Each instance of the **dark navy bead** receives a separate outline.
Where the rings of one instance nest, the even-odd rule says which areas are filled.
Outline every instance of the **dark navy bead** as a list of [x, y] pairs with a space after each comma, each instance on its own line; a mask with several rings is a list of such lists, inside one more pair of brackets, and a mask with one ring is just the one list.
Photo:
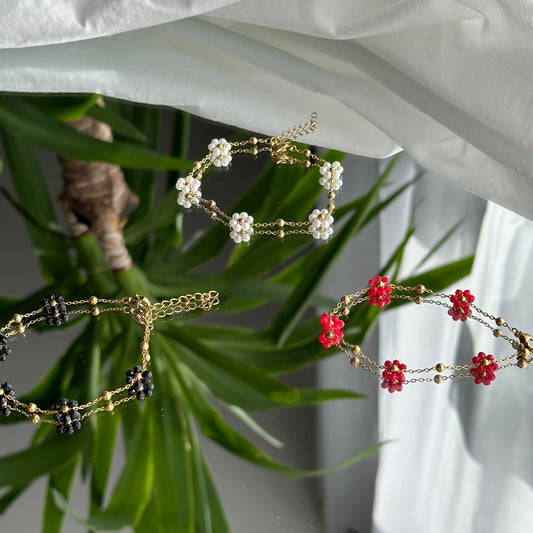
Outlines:
[[10, 382], [0, 382], [0, 390], [2, 391], [0, 395], [0, 415], [5, 416], [9, 416], [11, 413], [11, 411], [15, 405], [14, 399], [15, 397], [15, 393]]
[[63, 322], [68, 321], [68, 316], [65, 302], [63, 296], [60, 295], [56, 296], [52, 294], [47, 298], [41, 301], [43, 309], [43, 312], [46, 318], [46, 324], [58, 326]]
[[78, 402], [75, 400], [62, 399], [54, 405], [54, 420], [57, 425], [57, 433], [72, 435], [73, 433], [81, 428], [81, 415], [78, 409]]
[[128, 390], [129, 396], [135, 396], [140, 401], [144, 400], [145, 397], [151, 397], [154, 386], [151, 381], [152, 373], [147, 370], [143, 371], [141, 366], [135, 366], [133, 369], [126, 372], [126, 384], [131, 385]]
[[5, 361], [7, 358], [11, 353], [11, 349], [7, 344], [7, 339], [4, 334], [0, 333], [0, 361]]

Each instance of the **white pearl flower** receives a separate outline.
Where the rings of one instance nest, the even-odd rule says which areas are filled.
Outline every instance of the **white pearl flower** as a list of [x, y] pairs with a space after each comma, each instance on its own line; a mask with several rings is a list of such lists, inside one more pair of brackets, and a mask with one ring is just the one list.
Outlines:
[[250, 240], [250, 236], [254, 233], [253, 224], [254, 218], [245, 212], [239, 213], [234, 213], [231, 218], [229, 222], [230, 230], [230, 237], [236, 243], [247, 242]]
[[197, 205], [202, 195], [200, 189], [201, 181], [191, 176], [188, 176], [184, 178], [179, 178], [176, 183], [176, 189], [181, 192], [178, 196], [177, 203], [186, 208], [190, 208], [193, 204]]
[[210, 160], [212, 164], [216, 167], [227, 167], [231, 161], [232, 157], [230, 153], [231, 149], [231, 144], [223, 138], [219, 139], [214, 138], [208, 146], [210, 153]]
[[334, 221], [333, 216], [330, 215], [326, 209], [318, 210], [319, 209], [314, 209], [308, 218], [311, 223], [308, 229], [313, 238], [327, 240], [332, 235], [333, 231], [332, 225]]
[[331, 190], [335, 191], [339, 190], [342, 186], [343, 182], [341, 178], [341, 175], [344, 169], [338, 161], [332, 162], [334, 163], [325, 162], [323, 166], [318, 170], [322, 176], [319, 180], [320, 185], [321, 185], [327, 190]]

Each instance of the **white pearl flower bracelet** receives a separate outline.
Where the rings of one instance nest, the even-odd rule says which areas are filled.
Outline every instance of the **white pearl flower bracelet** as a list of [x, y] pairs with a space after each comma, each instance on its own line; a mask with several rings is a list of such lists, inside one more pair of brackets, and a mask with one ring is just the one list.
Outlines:
[[[211, 220], [216, 220], [227, 226], [230, 231], [230, 238], [236, 243], [249, 242], [252, 235], [266, 235], [281, 238], [287, 235], [302, 234], [311, 235], [316, 239], [327, 240], [333, 233], [333, 214], [335, 207], [335, 192], [341, 188], [343, 167], [338, 161], [330, 163], [311, 153], [310, 149], [302, 149], [292, 142], [296, 138], [314, 132], [318, 123], [318, 115], [314, 112], [309, 121], [295, 126], [274, 137], [262, 139], [254, 137], [244, 141], [231, 143], [223, 139], [213, 139], [208, 146], [209, 152], [202, 160], [196, 162], [188, 175], [177, 180], [176, 188], [179, 192], [177, 203], [184, 208], [197, 206], [210, 216]], [[203, 176], [212, 166], [218, 168], [228, 167], [234, 155], [239, 154], [256, 155], [263, 152], [268, 153], [276, 164], [301, 164], [306, 168], [317, 167], [321, 175], [318, 183], [327, 191], [328, 197], [327, 209], [314, 209], [306, 221], [297, 222], [278, 219], [273, 222], [256, 223], [251, 215], [246, 212], [235, 213], [230, 216], [221, 210], [213, 200], [207, 200], [202, 197], [201, 185]]]

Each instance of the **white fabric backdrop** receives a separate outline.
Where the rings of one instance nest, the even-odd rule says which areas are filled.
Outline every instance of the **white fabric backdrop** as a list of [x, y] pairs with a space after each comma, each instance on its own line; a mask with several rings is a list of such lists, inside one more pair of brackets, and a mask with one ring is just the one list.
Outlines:
[[[491, 386], [476, 386], [471, 380], [459, 380], [438, 385], [425, 383], [408, 385], [401, 394], [379, 393], [379, 439], [391, 441], [381, 449], [375, 490], [373, 520], [374, 533], [409, 533], [421, 531], [435, 533], [519, 533], [533, 530], [532, 447], [533, 421], [530, 415], [533, 390], [530, 374], [515, 367], [499, 373]], [[401, 238], [412, 208], [422, 195], [426, 198], [419, 218], [426, 222], [409, 246], [404, 257], [404, 268], [408, 273], [444, 231], [465, 214], [469, 217], [454, 238], [431, 260], [434, 265], [462, 257], [476, 250], [473, 273], [454, 288], [471, 289], [479, 306], [495, 316], [503, 316], [513, 326], [532, 332], [533, 312], [528, 304], [533, 296], [529, 265], [533, 259], [533, 222], [490, 202], [483, 217], [484, 206], [433, 177], [431, 181], [419, 183], [412, 193], [382, 215], [380, 244], [382, 263]], [[403, 307], [380, 316], [380, 361], [396, 358], [412, 367], [426, 367], [439, 361], [451, 364], [468, 364], [476, 353], [483, 351], [499, 357], [513, 353], [507, 343], [494, 337], [489, 330], [472, 321], [465, 324], [453, 322], [442, 309], [427, 305]], [[393, 187], [409, 179], [409, 167], [395, 173]], [[432, 196], [418, 189], [432, 186]]]
[[0, 9], [0, 90], [40, 92], [95, 92], [142, 102], [172, 105], [215, 120], [271, 134], [303, 120], [315, 109], [320, 115], [320, 128], [311, 141], [316, 144], [372, 157], [385, 157], [404, 147], [417, 162], [453, 183], [531, 218], [533, 163], [533, 4], [528, 0], [367, 0], [353, 1], [293, 0], [192, 1], [162, 0], [76, 0], [40, 0], [4, 0]]
[[[0, 91], [57, 92], [94, 92], [141, 102], [175, 106], [202, 116], [272, 135], [307, 118], [312, 110], [320, 114], [320, 126], [309, 142], [371, 157], [385, 157], [404, 148], [418, 163], [456, 185], [533, 219], [533, 3], [528, 0], [333, 0], [245, 0], [239, 1], [99, 0], [4, 0], [0, 9]], [[378, 532], [511, 532], [532, 530], [531, 451], [532, 425], [527, 408], [532, 392], [524, 375], [511, 370], [498, 376], [494, 387], [475, 388], [469, 383], [435, 388], [411, 387], [400, 395], [380, 394], [380, 438], [397, 438], [395, 445], [385, 447], [380, 457], [373, 522]], [[527, 330], [532, 319], [527, 306], [532, 290], [527, 275], [533, 247], [531, 222], [491, 204], [485, 218], [472, 281], [468, 284], [484, 308]], [[462, 358], [481, 348], [490, 349], [494, 341], [477, 332], [459, 338], [457, 325], [429, 312], [421, 322], [406, 309], [385, 317], [380, 340], [382, 357], [391, 352], [413, 364], [427, 360], [427, 351]], [[413, 262], [426, 250], [432, 234], [466, 206], [440, 190], [428, 192], [437, 200], [422, 219], [428, 241], [421, 240], [405, 257]], [[394, 212], [383, 219], [382, 256], [388, 255], [402, 212]], [[463, 238], [455, 250], [446, 250], [446, 261], [474, 247], [471, 237]], [[437, 338], [412, 340], [411, 317], [423, 332], [438, 332]]]

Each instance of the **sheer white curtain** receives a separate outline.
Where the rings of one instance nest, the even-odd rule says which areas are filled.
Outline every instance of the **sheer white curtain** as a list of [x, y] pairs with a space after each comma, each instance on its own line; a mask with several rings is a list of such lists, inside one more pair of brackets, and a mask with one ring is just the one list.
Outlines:
[[4, 0], [0, 20], [0, 90], [40, 92], [95, 92], [142, 102], [173, 105], [216, 120], [272, 135], [306, 118], [313, 109], [320, 114], [321, 124], [311, 143], [371, 157], [384, 157], [404, 147], [421, 165], [465, 189], [531, 217], [533, 165], [533, 92], [533, 4], [528, 0], [362, 0], [358, 1], [286, 0], [207, 0], [191, 2], [183, 0], [116, 0], [112, 2], [53, 0]]
[[[434, 533], [501, 532], [521, 532], [533, 529], [532, 452], [533, 421], [529, 415], [533, 394], [533, 386], [527, 372], [515, 367], [499, 374], [491, 387], [475, 386], [470, 380], [449, 383], [408, 385], [401, 394], [379, 396], [379, 440], [391, 440], [380, 453], [374, 503], [373, 522], [376, 533], [426, 531]], [[533, 312], [528, 304], [533, 289], [528, 266], [533, 258], [533, 222], [492, 203], [488, 204], [477, 243], [478, 225], [482, 218], [484, 206], [474, 199], [432, 177], [430, 183], [434, 194], [426, 197], [427, 213], [421, 213], [422, 239], [416, 237], [405, 257], [405, 268], [413, 267], [431, 246], [431, 240], [466, 213], [469, 217], [448, 248], [434, 258], [435, 263], [456, 259], [475, 250], [476, 256], [472, 276], [460, 282], [458, 288], [470, 288], [482, 308], [495, 316], [504, 316], [509, 323], [526, 331], [533, 330]], [[380, 361], [394, 357], [413, 366], [426, 367], [438, 361], [455, 364], [468, 364], [472, 356], [481, 351], [501, 356], [510, 354], [511, 350], [507, 343], [497, 339], [485, 328], [473, 322], [462, 324], [455, 323], [440, 309], [429, 306], [409, 306], [383, 315], [380, 321]], [[401, 236], [402, 214], [409, 213], [408, 204], [383, 214], [381, 223], [381, 255], [385, 258]]]
[[[4, 0], [0, 20], [0, 91], [59, 92], [94, 92], [135, 101], [175, 106], [205, 117], [272, 135], [318, 111], [321, 126], [308, 142], [380, 159], [405, 148], [414, 161], [446, 181], [532, 219], [533, 185], [533, 4], [528, 0], [358, 0], [292, 0], [202, 0], [116, 0], [112, 2], [56, 0]], [[492, 387], [475, 387], [470, 383], [411, 386], [403, 394], [379, 394], [379, 438], [395, 439], [380, 454], [373, 515], [374, 528], [381, 533], [411, 532], [528, 531], [533, 524], [531, 482], [531, 423], [527, 409], [532, 394], [527, 372], [510, 371], [500, 374]], [[406, 267], [414, 265], [441, 233], [465, 213], [471, 216], [453, 243], [434, 259], [447, 261], [478, 249], [473, 273], [463, 284], [474, 292], [483, 308], [531, 331], [530, 301], [533, 285], [528, 276], [533, 234], [530, 221], [490, 203], [477, 245], [477, 231], [483, 206], [433, 177], [424, 193], [427, 199], [418, 216], [420, 235], [406, 254]], [[391, 354], [414, 365], [436, 360], [466, 360], [479, 349], [499, 351], [485, 332], [458, 326], [427, 307], [386, 313], [380, 325], [380, 356], [383, 360]], [[380, 258], [387, 257], [417, 196], [413, 196], [381, 218]]]

